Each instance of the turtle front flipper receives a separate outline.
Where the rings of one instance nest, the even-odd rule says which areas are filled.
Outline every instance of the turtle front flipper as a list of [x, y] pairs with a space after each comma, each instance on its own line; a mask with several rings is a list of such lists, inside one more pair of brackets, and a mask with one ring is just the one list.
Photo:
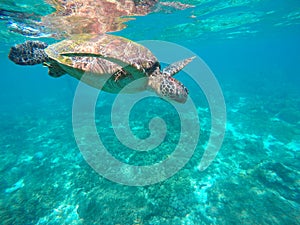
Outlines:
[[171, 64], [165, 68], [163, 69], [162, 73], [165, 75], [169, 76], [173, 76], [179, 72], [180, 71], [196, 57], [194, 56], [189, 58], [188, 58]]
[[17, 64], [22, 65], [31, 65], [40, 64], [48, 61], [49, 59], [47, 55], [44, 50], [48, 46], [46, 43], [39, 41], [26, 41], [25, 43], [16, 45], [17, 46], [11, 47], [10, 52], [8, 56], [10, 60]]

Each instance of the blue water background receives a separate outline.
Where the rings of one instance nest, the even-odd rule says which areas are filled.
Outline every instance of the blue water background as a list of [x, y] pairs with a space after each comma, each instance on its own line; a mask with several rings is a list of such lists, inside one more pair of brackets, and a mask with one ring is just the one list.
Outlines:
[[[168, 180], [155, 185], [144, 187], [129, 187], [116, 184], [103, 178], [93, 171], [83, 159], [76, 145], [72, 129], [72, 104], [77, 82], [74, 78], [67, 76], [55, 79], [47, 75], [47, 69], [41, 66], [23, 67], [14, 64], [7, 59], [10, 44], [6, 41], [2, 43], [0, 55], [1, 81], [0, 88], [1, 114], [0, 137], [1, 152], [0, 167], [0, 218], [1, 224], [300, 224], [300, 88], [300, 31], [299, 18], [292, 23], [281, 26], [273, 26], [275, 17], [248, 25], [248, 30], [258, 30], [258, 33], [244, 33], [230, 38], [228, 30], [217, 32], [208, 32], [198, 36], [191, 34], [177, 33], [175, 28], [168, 38], [167, 33], [162, 34], [166, 27], [182, 23], [193, 23], [186, 15], [191, 14], [191, 9], [170, 14], [157, 14], [141, 17], [129, 23], [129, 27], [118, 33], [135, 41], [157, 39], [175, 42], [193, 51], [204, 60], [214, 73], [223, 91], [227, 109], [227, 131], [223, 146], [213, 164], [204, 173], [196, 170], [203, 149], [199, 147], [195, 156], [184, 169]], [[276, 11], [282, 7], [281, 13], [300, 7], [298, 1], [276, 1], [260, 5], [261, 9], [269, 7]], [[108, 120], [106, 108], [113, 96], [105, 93], [105, 103], [97, 108], [98, 113], [104, 112], [104, 121], [97, 126], [105, 126]], [[240, 8], [232, 8], [207, 15], [207, 17], [229, 12], [239, 13]], [[196, 102], [201, 107], [208, 107], [203, 96]], [[188, 80], [182, 72], [177, 78], [184, 81]], [[143, 116], [145, 106], [141, 106], [140, 111]], [[28, 38], [20, 37], [19, 42]], [[208, 137], [204, 130], [204, 139]], [[200, 90], [195, 88], [192, 93]], [[108, 131], [108, 137], [113, 133]]]

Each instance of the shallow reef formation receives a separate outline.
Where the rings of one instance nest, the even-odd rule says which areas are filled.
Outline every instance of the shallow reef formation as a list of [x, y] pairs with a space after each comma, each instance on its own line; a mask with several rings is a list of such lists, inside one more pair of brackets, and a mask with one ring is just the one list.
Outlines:
[[[299, 155], [300, 145], [299, 141], [300, 129], [298, 115], [293, 108], [300, 103], [298, 96], [292, 96], [274, 100], [274, 96], [249, 94], [231, 89], [230, 92], [225, 90], [228, 114], [227, 132], [223, 146], [214, 162], [207, 170], [200, 172], [197, 168], [209, 136], [209, 112], [204, 105], [198, 109], [201, 116], [200, 122], [202, 131], [199, 144], [193, 156], [183, 169], [170, 178], [157, 184], [141, 187], [131, 187], [114, 183], [98, 175], [82, 157], [76, 145], [72, 130], [70, 105], [59, 104], [55, 101], [47, 100], [32, 112], [9, 114], [2, 113], [3, 122], [1, 126], [1, 143], [6, 143], [1, 150], [0, 177], [1, 188], [0, 197], [0, 216], [3, 224], [156, 224], [295, 224], [299, 223], [300, 188]], [[169, 144], [162, 145], [154, 154], [132, 153], [113, 137], [113, 130], [108, 123], [110, 115], [109, 107], [113, 97], [107, 94], [96, 107], [96, 123], [99, 134], [104, 135], [103, 140], [116, 158], [131, 163], [151, 163], [165, 159], [172, 149], [168, 149], [178, 140], [178, 123], [173, 123], [173, 117], [167, 117], [172, 111], [169, 105], [160, 101], [160, 110], [151, 109], [145, 110], [149, 104], [158, 105], [157, 99], [149, 99], [141, 102], [133, 109], [131, 123], [133, 133], [141, 138], [149, 136], [148, 124], [150, 118], [159, 114], [164, 118], [169, 128], [166, 140]], [[292, 104], [286, 104], [289, 100]]]

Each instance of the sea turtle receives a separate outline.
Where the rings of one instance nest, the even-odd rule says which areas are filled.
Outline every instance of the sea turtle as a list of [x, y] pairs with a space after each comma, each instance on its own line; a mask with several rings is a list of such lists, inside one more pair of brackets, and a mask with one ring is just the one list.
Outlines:
[[68, 74], [89, 85], [107, 92], [114, 93], [118, 93], [121, 89], [135, 81], [127, 90], [128, 93], [134, 93], [146, 90], [153, 91], [162, 98], [182, 103], [186, 102], [188, 94], [187, 88], [180, 82], [172, 77], [189, 63], [194, 57], [188, 58], [174, 63], [161, 70], [160, 64], [155, 56], [146, 47], [125, 38], [108, 34], [101, 35], [81, 35], [50, 45], [40, 41], [27, 41], [23, 44], [19, 44], [11, 48], [8, 58], [17, 64], [24, 65], [28, 65], [43, 64], [49, 68], [49, 76], [57, 77]]

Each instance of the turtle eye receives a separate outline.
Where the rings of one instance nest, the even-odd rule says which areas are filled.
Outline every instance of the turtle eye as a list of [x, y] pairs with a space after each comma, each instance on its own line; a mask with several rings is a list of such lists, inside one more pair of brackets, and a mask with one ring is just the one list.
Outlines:
[[185, 87], [183, 87], [186, 93], [189, 94], [189, 90]]

